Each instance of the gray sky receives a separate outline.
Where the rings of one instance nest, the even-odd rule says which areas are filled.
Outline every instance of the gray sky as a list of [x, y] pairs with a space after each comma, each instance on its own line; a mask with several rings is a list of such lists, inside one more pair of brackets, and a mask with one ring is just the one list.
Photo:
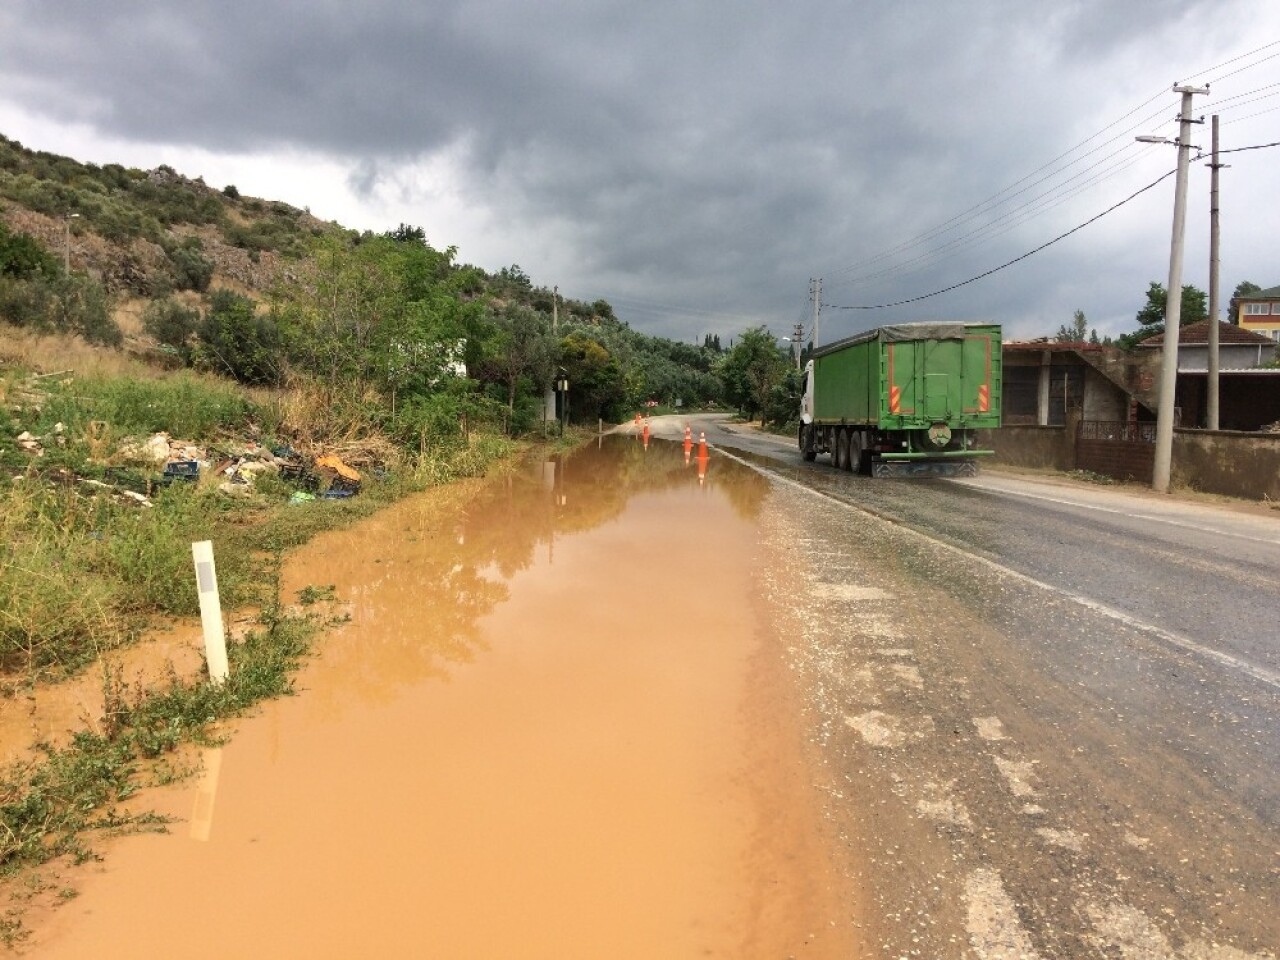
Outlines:
[[[686, 339], [763, 324], [782, 337], [800, 320], [810, 336], [809, 277], [824, 277], [821, 342], [891, 321], [941, 318], [997, 320], [1010, 338], [1051, 334], [1079, 308], [1103, 334], [1131, 330], [1149, 281], [1167, 279], [1173, 177], [1049, 250], [957, 291], [891, 310], [840, 310], [918, 297], [997, 266], [1093, 217], [1175, 166], [1174, 148], [1134, 144], [1134, 133], [1176, 134], [1174, 82], [1214, 82], [1194, 112], [1222, 114], [1222, 148], [1280, 141], [1280, 6], [1272, 0], [931, 0], [828, 0], [622, 3], [575, 0], [366, 0], [362, 2], [209, 0], [7, 0], [0, 8], [0, 132], [29, 146], [89, 161], [151, 168], [163, 163], [242, 193], [284, 200], [351, 227], [385, 230], [402, 221], [422, 225], [434, 246], [458, 245], [460, 260], [492, 269], [518, 262], [535, 282], [587, 300], [605, 296], [636, 330]], [[1224, 301], [1239, 280], [1280, 285], [1276, 232], [1280, 217], [1280, 148], [1231, 155], [1222, 194]], [[1208, 170], [1192, 165], [1185, 281], [1208, 287]], [[1192, 139], [1208, 147], [1208, 123]]]

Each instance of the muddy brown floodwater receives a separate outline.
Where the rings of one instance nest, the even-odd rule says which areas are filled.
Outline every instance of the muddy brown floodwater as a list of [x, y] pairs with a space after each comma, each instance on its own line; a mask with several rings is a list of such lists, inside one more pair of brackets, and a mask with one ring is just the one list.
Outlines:
[[333, 584], [352, 621], [330, 632], [299, 678], [299, 691], [240, 723], [227, 746], [206, 753], [202, 777], [149, 799], [178, 819], [168, 835], [123, 838], [108, 845], [104, 862], [77, 875], [80, 895], [40, 923], [30, 948], [41, 957], [387, 957], [518, 958], [849, 957], [851, 905], [812, 786], [795, 692], [752, 574], [760, 557], [754, 520], [769, 489], [757, 475], [713, 458], [702, 482], [677, 446], [617, 436], [562, 460], [539, 462], [457, 494], [435, 493], [403, 503], [347, 531], [322, 535], [289, 563], [286, 588]]

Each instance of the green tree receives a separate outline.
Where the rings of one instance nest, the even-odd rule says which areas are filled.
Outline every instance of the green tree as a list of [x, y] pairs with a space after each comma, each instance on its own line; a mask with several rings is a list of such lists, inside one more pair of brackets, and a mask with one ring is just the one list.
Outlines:
[[1263, 288], [1247, 280], [1240, 282], [1236, 287], [1229, 302], [1227, 321], [1234, 325], [1239, 325], [1239, 306], [1241, 297], [1253, 295], [1261, 292]]
[[1083, 342], [1088, 338], [1089, 330], [1084, 312], [1078, 309], [1074, 312], [1072, 323], [1068, 326], [1064, 324], [1060, 326], [1058, 331], [1054, 338], [1058, 342]]
[[509, 304], [499, 311], [489, 311], [485, 319], [480, 368], [481, 378], [501, 385], [509, 418], [514, 418], [518, 398], [523, 390], [528, 397], [540, 392], [550, 382], [555, 371], [557, 352], [546, 318], [538, 312], [524, 306]]
[[[1133, 333], [1122, 335], [1117, 342], [1126, 350], [1143, 339], [1163, 332], [1168, 293], [1162, 283], [1152, 281], [1149, 286], [1146, 302], [1135, 316], [1140, 328]], [[1205, 292], [1189, 284], [1182, 287], [1180, 327], [1207, 320], [1207, 300]]]
[[771, 390], [783, 377], [789, 366], [787, 355], [777, 347], [776, 339], [764, 326], [746, 330], [720, 361], [717, 372], [723, 386], [723, 395], [727, 401], [735, 406], [750, 420], [766, 407]]
[[622, 371], [616, 360], [605, 346], [584, 332], [573, 332], [563, 338], [560, 344], [560, 363], [570, 384], [573, 400], [571, 411], [576, 419], [590, 421], [598, 417], [613, 422], [625, 418], [626, 387]]

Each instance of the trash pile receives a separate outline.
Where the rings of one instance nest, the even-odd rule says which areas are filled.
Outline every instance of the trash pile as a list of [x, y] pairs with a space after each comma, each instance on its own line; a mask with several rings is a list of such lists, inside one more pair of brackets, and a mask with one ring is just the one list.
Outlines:
[[203, 475], [216, 477], [219, 491], [232, 496], [245, 496], [254, 492], [256, 482], [263, 474], [277, 474], [285, 481], [301, 488], [294, 495], [299, 501], [318, 497], [334, 499], [353, 496], [359, 492], [362, 480], [360, 473], [334, 454], [310, 458], [288, 446], [269, 448], [254, 441], [232, 442], [219, 447], [203, 447], [187, 441], [170, 438], [167, 433], [158, 433], [144, 441], [128, 441], [118, 450], [122, 457], [163, 467], [158, 484], [167, 485], [177, 482], [197, 482]]
[[[93, 451], [90, 458], [105, 465], [103, 481], [79, 476], [70, 479], [149, 507], [154, 490], [178, 483], [196, 483], [212, 477], [219, 491], [229, 496], [244, 497], [254, 494], [258, 479], [269, 474], [277, 475], [294, 489], [290, 502], [348, 498], [360, 493], [363, 475], [336, 451], [311, 457], [286, 445], [270, 448], [252, 440], [225, 442], [217, 446], [199, 444], [158, 432], [146, 438], [128, 438], [111, 450], [102, 441], [102, 431], [91, 428], [85, 434]], [[43, 457], [48, 444], [67, 445], [65, 426], [59, 422], [47, 437], [39, 438], [25, 430], [14, 439], [18, 448], [34, 458]], [[371, 460], [356, 451], [354, 458], [376, 463], [376, 453]]]

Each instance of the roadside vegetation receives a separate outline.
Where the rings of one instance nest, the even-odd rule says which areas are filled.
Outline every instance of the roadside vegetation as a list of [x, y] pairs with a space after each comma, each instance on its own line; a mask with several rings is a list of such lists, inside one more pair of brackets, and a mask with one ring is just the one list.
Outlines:
[[[25, 693], [56, 682], [100, 679], [102, 708], [75, 733], [0, 771], [0, 880], [61, 856], [89, 858], [86, 830], [160, 828], [125, 802], [143, 786], [182, 775], [179, 747], [216, 738], [217, 722], [290, 690], [290, 677], [323, 623], [318, 587], [297, 598], [280, 597], [277, 578], [284, 552], [325, 529], [352, 522], [407, 494], [483, 472], [530, 441], [572, 444], [599, 421], [621, 422], [640, 409], [738, 409], [751, 418], [794, 420], [798, 383], [792, 360], [763, 327], [724, 347], [710, 335], [699, 345], [640, 335], [617, 317], [608, 301], [557, 297], [514, 264], [493, 274], [456, 261], [456, 249], [433, 247], [422, 228], [404, 224], [380, 234], [351, 231], [290, 206], [213, 188], [164, 166], [150, 171], [88, 164], [28, 149], [0, 135], [0, 709], [18, 709]], [[128, 683], [113, 660], [159, 621], [196, 615], [190, 543], [213, 539], [224, 606], [258, 612], [255, 626], [231, 645], [232, 679], [220, 687], [174, 670], [162, 683]], [[22, 936], [20, 919], [0, 909], [0, 939]], [[569, 383], [568, 402], [543, 410], [549, 386]], [[545, 428], [564, 418], [566, 436]]]

